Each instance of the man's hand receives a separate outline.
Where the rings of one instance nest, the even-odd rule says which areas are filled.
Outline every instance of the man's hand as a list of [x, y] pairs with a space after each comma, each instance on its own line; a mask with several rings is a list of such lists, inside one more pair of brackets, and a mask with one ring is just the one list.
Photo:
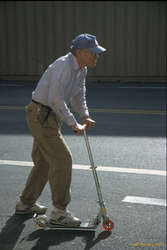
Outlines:
[[87, 128], [93, 128], [95, 125], [95, 121], [90, 118], [84, 118], [83, 122], [84, 126], [85, 124]]
[[79, 135], [82, 133], [84, 133], [82, 132], [86, 129], [86, 125], [82, 125], [78, 123], [73, 125], [72, 126], [73, 131]]

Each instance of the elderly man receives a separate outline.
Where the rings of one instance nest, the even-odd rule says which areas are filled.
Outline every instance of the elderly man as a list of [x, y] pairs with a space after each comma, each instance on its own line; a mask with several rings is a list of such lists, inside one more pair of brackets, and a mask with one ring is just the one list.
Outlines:
[[[48, 180], [51, 188], [53, 207], [53, 211], [51, 212], [50, 221], [53, 225], [79, 226], [81, 222], [78, 218], [74, 217], [67, 209], [70, 199], [70, 190], [72, 171], [72, 155], [61, 133], [61, 126], [63, 121], [74, 130], [78, 135], [82, 133], [85, 127], [90, 128], [94, 127], [95, 121], [90, 118], [86, 101], [86, 91], [85, 82], [87, 71], [87, 67], [95, 67], [100, 54], [106, 50], [98, 44], [95, 36], [88, 34], [81, 34], [72, 41], [71, 51], [66, 55], [59, 58], [48, 67], [41, 78], [36, 88], [32, 93], [32, 101], [27, 107], [26, 112], [28, 125], [31, 133], [34, 139], [32, 153], [32, 157], [34, 165], [31, 171], [24, 189], [16, 206], [15, 214], [31, 214], [35, 213], [42, 214], [46, 212], [46, 207], [40, 205], [36, 203]], [[83, 124], [79, 124], [70, 110], [69, 105], [83, 118]]]

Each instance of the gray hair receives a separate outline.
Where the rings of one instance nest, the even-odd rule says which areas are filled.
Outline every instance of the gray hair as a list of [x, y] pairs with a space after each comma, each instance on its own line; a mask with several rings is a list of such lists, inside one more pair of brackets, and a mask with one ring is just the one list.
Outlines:
[[72, 45], [70, 48], [70, 52], [75, 56], [76, 56], [77, 52], [78, 49], [76, 48]]

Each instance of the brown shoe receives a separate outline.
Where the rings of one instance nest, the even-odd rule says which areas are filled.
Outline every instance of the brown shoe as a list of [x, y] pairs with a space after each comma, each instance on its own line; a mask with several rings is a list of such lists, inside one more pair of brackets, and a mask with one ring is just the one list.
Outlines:
[[66, 211], [55, 208], [52, 212], [51, 215], [50, 221], [49, 222], [50, 226], [54, 227], [54, 224], [56, 227], [56, 225], [68, 227], [79, 227], [81, 223], [80, 219], [76, 217], [75, 217], [68, 211]]
[[46, 207], [41, 205], [37, 203], [35, 203], [35, 204], [31, 206], [23, 204], [21, 201], [19, 201], [16, 206], [15, 214], [36, 214], [34, 213], [41, 214], [45, 214], [45, 213], [47, 209]]

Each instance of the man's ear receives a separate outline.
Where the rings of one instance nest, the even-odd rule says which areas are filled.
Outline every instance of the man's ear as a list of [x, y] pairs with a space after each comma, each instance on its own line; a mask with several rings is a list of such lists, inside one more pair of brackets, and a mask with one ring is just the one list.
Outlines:
[[81, 52], [80, 48], [79, 50], [78, 48], [76, 51], [76, 56], [80, 56]]

